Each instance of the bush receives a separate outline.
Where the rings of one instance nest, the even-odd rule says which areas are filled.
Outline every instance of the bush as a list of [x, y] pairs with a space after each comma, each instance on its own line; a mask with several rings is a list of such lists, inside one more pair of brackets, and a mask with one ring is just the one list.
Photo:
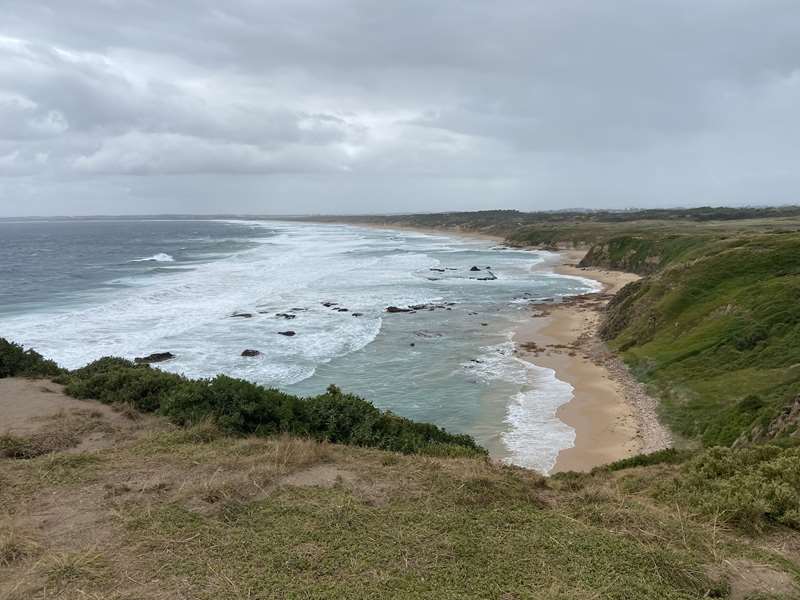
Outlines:
[[380, 448], [405, 453], [425, 453], [440, 456], [486, 455], [486, 451], [467, 435], [451, 434], [433, 424], [416, 422], [378, 409], [369, 402], [356, 396], [342, 393], [336, 386], [330, 386], [325, 394], [305, 399], [224, 375], [209, 380], [194, 380], [119, 358], [104, 357], [72, 372], [63, 371], [55, 367], [68, 395], [83, 399], [95, 399], [108, 404], [130, 406], [141, 412], [158, 413], [183, 426], [191, 426], [211, 420], [224, 432], [231, 434], [252, 434], [264, 436], [282, 433], [311, 437], [322, 441]]
[[62, 373], [62, 369], [57, 366], [55, 362], [45, 359], [39, 354], [33, 350], [25, 350], [21, 345], [10, 342], [4, 338], [0, 338], [0, 378], [11, 377], [54, 377]]
[[800, 530], [800, 447], [783, 448], [775, 445], [767, 445], [741, 449], [716, 447], [703, 452], [685, 464], [678, 478], [661, 489], [657, 495], [687, 503], [707, 514], [717, 515], [721, 521], [735, 524], [747, 530], [758, 531], [770, 523], [777, 523]]
[[637, 467], [649, 466], [659, 464], [679, 464], [688, 460], [694, 453], [689, 450], [681, 450], [673, 448], [661, 450], [646, 454], [641, 454], [605, 465], [593, 469], [593, 472], [606, 471], [617, 471]]
[[211, 416], [224, 431], [234, 433], [266, 435], [300, 429], [298, 421], [297, 409], [300, 399], [273, 389], [267, 389], [246, 381], [221, 375], [212, 380], [184, 381], [162, 397], [159, 412], [179, 424], [190, 425], [198, 423]]
[[162, 398], [186, 381], [182, 376], [168, 373], [143, 365], [138, 365], [116, 358], [103, 358], [83, 368], [71, 373], [67, 379], [65, 392], [74, 397], [84, 399], [95, 399], [108, 404], [128, 404], [143, 412], [154, 412], [160, 410]]

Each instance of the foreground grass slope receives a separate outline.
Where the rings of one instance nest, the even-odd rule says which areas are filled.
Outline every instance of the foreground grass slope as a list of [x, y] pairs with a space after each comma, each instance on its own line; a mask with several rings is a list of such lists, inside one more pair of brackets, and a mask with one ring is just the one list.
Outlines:
[[[37, 598], [89, 599], [410, 598], [594, 599], [796, 598], [800, 576], [800, 534], [795, 528], [797, 518], [770, 494], [747, 499], [748, 506], [771, 508], [745, 512], [722, 487], [708, 489], [709, 476], [722, 486], [743, 487], [732, 478], [745, 464], [739, 451], [729, 450], [718, 456], [669, 453], [584, 474], [566, 474], [547, 480], [530, 471], [492, 464], [484, 458], [440, 458], [353, 447], [282, 435], [231, 437], [209, 420], [185, 429], [128, 409], [110, 421], [88, 401], [86, 410], [72, 410], [37, 421], [40, 455], [26, 459], [0, 457], [0, 598], [6, 600]], [[54, 430], [73, 432], [73, 440], [104, 435], [107, 443], [89, 451], [84, 446], [48, 448], [40, 443]], [[750, 467], [786, 460], [797, 468], [797, 451], [775, 448], [745, 459]]]

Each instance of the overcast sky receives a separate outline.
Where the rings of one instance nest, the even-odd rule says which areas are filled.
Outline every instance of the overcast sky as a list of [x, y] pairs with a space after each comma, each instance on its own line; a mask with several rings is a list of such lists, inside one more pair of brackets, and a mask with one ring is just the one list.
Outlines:
[[800, 202], [800, 3], [796, 0], [486, 0], [345, 0], [227, 1], [151, 0], [0, 0], [0, 215], [165, 213], [184, 212], [298, 213], [395, 212], [491, 208], [640, 207], [711, 204], [783, 204]]

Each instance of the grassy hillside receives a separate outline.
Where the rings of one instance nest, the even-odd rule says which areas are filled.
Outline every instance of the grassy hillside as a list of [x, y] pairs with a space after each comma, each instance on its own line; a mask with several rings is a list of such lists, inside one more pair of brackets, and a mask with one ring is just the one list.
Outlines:
[[[726, 239], [710, 240], [701, 245], [683, 250], [680, 258], [671, 258], [664, 269], [626, 288], [610, 303], [604, 333], [640, 378], [652, 386], [662, 401], [664, 417], [673, 429], [686, 436], [700, 438], [707, 445], [729, 445], [746, 432], [770, 425], [800, 394], [800, 234], [793, 233], [763, 235], [741, 235]], [[790, 429], [783, 433], [796, 435], [798, 431]]]
[[757, 451], [668, 452], [583, 474], [564, 474], [547, 480], [530, 471], [492, 464], [484, 458], [439, 458], [336, 445], [283, 435], [230, 437], [209, 421], [181, 429], [131, 411], [108, 421], [89, 402], [86, 409], [36, 421], [42, 429], [33, 437], [63, 440], [63, 433], [73, 433], [73, 445], [104, 434], [107, 444], [95, 450], [61, 447], [28, 459], [0, 458], [0, 599], [45, 598], [123, 600], [285, 598], [438, 598], [680, 600], [705, 598], [796, 599], [800, 577], [799, 484], [791, 474], [800, 472], [799, 450], [765, 447]]

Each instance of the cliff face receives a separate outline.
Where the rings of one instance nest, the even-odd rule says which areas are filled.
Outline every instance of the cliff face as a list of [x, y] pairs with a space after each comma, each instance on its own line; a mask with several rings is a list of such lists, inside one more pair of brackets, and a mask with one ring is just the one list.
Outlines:
[[702, 236], [674, 235], [657, 235], [631, 235], [620, 236], [592, 245], [579, 266], [592, 266], [616, 270], [622, 270], [643, 275], [655, 273], [706, 243], [708, 239]]
[[743, 432], [741, 436], [734, 442], [733, 447], [740, 447], [752, 444], [762, 443], [784, 437], [788, 437], [800, 439], [800, 396], [797, 396], [794, 400], [787, 405], [772, 421], [766, 424], [758, 423], [751, 430]]
[[762, 440], [788, 435], [797, 429], [797, 398], [800, 393], [800, 302], [800, 233], [715, 238], [695, 247], [694, 242], [679, 249], [674, 240], [614, 240], [595, 248], [586, 256], [585, 263], [646, 272], [656, 264], [666, 265], [633, 284], [626, 286], [609, 305], [601, 334], [662, 401], [663, 418], [678, 434], [702, 440], [706, 445], [742, 443], [747, 439]]

